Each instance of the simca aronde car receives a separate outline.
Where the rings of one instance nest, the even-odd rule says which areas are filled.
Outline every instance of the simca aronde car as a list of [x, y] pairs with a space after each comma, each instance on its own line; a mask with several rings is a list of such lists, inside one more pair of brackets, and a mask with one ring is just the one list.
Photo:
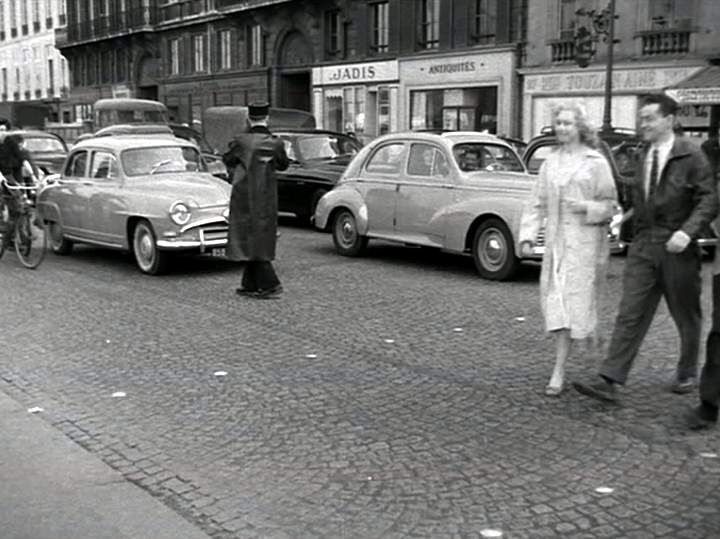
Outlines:
[[[475, 132], [415, 133], [390, 134], [376, 139], [362, 149], [349, 165], [336, 187], [320, 199], [314, 217], [315, 227], [331, 231], [336, 249], [342, 255], [357, 256], [364, 250], [370, 237], [408, 244], [440, 248], [447, 251], [472, 255], [478, 272], [485, 278], [500, 280], [512, 278], [520, 262], [517, 234], [524, 206], [535, 182], [512, 147], [506, 142], [495, 136]], [[538, 241], [532, 257], [541, 258], [543, 251], [542, 241]]]
[[227, 242], [230, 185], [208, 173], [197, 146], [187, 141], [170, 136], [161, 137], [124, 136], [92, 137], [75, 145], [69, 155], [61, 174], [50, 178], [48, 185], [38, 194], [38, 205], [44, 220], [49, 224], [51, 249], [58, 254], [69, 254], [74, 243], [88, 243], [132, 252], [139, 267], [144, 273], [157, 274], [164, 270], [171, 252], [196, 252], [222, 256]]

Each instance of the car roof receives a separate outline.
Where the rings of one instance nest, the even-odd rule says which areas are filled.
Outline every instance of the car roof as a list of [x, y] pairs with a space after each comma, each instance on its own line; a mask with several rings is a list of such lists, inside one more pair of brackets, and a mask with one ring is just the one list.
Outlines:
[[57, 134], [45, 131], [39, 130], [27, 129], [29, 130], [22, 129], [14, 130], [0, 132], [0, 136], [6, 136], [14, 134], [19, 134], [25, 137], [33, 137], [56, 138], [61, 138]]
[[347, 133], [343, 133], [329, 130], [306, 128], [283, 128], [273, 130], [272, 133], [278, 135], [282, 134], [303, 135], [314, 135], [323, 134], [335, 136], [342, 136], [350, 138], [353, 138], [352, 135], [348, 135]]
[[432, 141], [444, 145], [453, 145], [462, 142], [491, 143], [509, 147], [508, 143], [495, 135], [474, 131], [447, 131], [443, 132], [423, 131], [408, 131], [406, 132], [399, 132], [381, 136], [371, 142], [374, 144], [389, 140], [395, 140], [399, 139], [423, 141]]
[[132, 135], [115, 135], [111, 136], [92, 137], [78, 142], [73, 148], [73, 150], [84, 148], [102, 148], [117, 151], [122, 151], [127, 149], [149, 147], [180, 146], [184, 146], [196, 148], [190, 141], [170, 135], [166, 135], [161, 137], [154, 136]]

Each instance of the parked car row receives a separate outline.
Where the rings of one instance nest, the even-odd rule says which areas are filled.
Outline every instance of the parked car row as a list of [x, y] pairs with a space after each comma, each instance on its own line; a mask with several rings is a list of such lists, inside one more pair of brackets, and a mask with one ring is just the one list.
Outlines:
[[[529, 141], [521, 159], [516, 151], [521, 142], [476, 132], [413, 132], [384, 135], [363, 146], [356, 137], [312, 128], [279, 128], [274, 133], [283, 139], [292, 165], [278, 175], [279, 209], [330, 233], [336, 250], [344, 256], [359, 256], [371, 239], [382, 239], [472, 256], [479, 275], [489, 279], [511, 279], [523, 260], [517, 241], [523, 206], [535, 182], [533, 173], [556, 142], [551, 132]], [[165, 126], [111, 125], [73, 146], [63, 166], [38, 195], [38, 206], [50, 228], [51, 247], [58, 254], [70, 254], [74, 243], [88, 243], [132, 252], [141, 271], [152, 274], [163, 272], [172, 251], [222, 256], [227, 242], [230, 183], [212, 164], [222, 163], [216, 149], [191, 127], [169, 124]], [[530, 259], [539, 260], [543, 254], [542, 230]], [[620, 186], [622, 179], [608, 145], [605, 150]], [[609, 241], [617, 249], [623, 244], [611, 228]]]

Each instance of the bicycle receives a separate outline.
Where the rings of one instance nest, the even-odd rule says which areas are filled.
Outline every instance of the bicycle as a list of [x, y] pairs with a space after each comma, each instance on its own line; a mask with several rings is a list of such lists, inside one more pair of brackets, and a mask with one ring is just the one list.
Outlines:
[[44, 259], [47, 249], [48, 240], [45, 225], [38, 214], [32, 194], [38, 190], [40, 184], [36, 181], [29, 185], [11, 185], [0, 173], [0, 187], [4, 187], [11, 192], [22, 192], [22, 196], [16, 197], [20, 204], [20, 213], [13, 223], [10, 218], [10, 208], [7, 201], [11, 195], [0, 193], [0, 220], [4, 225], [3, 230], [0, 234], [0, 259], [12, 241], [19, 260], [26, 268], [33, 269], [37, 268]]

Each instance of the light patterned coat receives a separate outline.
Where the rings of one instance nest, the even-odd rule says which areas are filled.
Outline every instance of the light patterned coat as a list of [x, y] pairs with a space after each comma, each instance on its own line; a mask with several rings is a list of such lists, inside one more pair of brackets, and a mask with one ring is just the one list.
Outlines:
[[[616, 189], [609, 164], [599, 152], [587, 147], [579, 157], [567, 166], [561, 167], [559, 150], [552, 152], [540, 168], [538, 179], [524, 212], [519, 237], [520, 241], [534, 241], [543, 225], [546, 251], [543, 256], [540, 283], [541, 304], [547, 331], [569, 329], [572, 339], [595, 337], [598, 317], [598, 299], [603, 291], [609, 255], [608, 223], [618, 207]], [[570, 200], [584, 201], [587, 205], [587, 213], [573, 213], [567, 205]]]

